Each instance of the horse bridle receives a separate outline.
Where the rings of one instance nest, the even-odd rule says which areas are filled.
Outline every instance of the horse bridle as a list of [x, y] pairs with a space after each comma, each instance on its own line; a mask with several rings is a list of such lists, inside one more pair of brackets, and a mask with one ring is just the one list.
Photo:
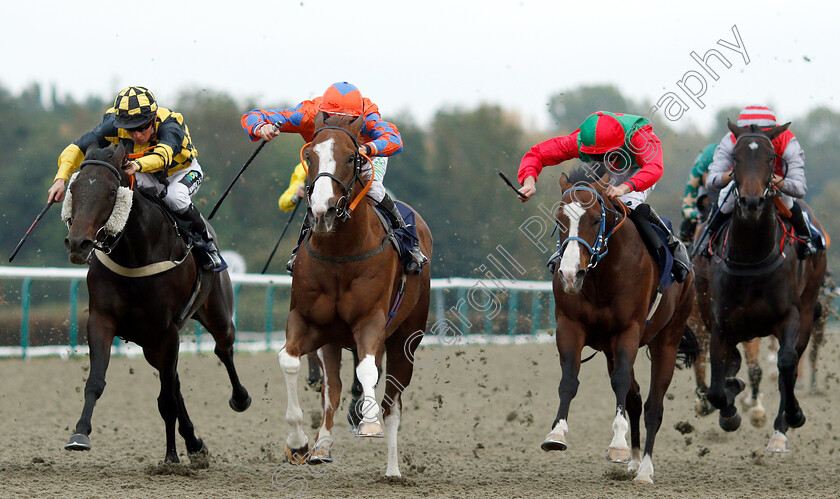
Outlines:
[[[772, 142], [772, 139], [765, 134], [753, 132], [747, 132], [738, 137], [735, 143], [735, 147], [744, 138], [762, 138], [769, 141], [775, 158], [778, 158], [782, 160], [785, 166], [785, 175], [786, 177], [788, 165], [786, 160], [781, 156], [775, 153]], [[775, 165], [771, 167], [771, 174], [762, 196], [765, 200], [768, 196], [775, 195], [775, 187], [772, 182], [773, 174], [775, 170]], [[733, 166], [733, 177], [735, 193], [737, 200], [741, 198], [738, 180]]]
[[354, 173], [349, 185], [345, 185], [340, 179], [333, 174], [328, 172], [319, 172], [307, 187], [307, 201], [311, 206], [311, 198], [312, 190], [316, 181], [321, 177], [326, 177], [339, 184], [342, 191], [342, 195], [336, 202], [336, 217], [341, 221], [346, 221], [350, 216], [352, 209], [349, 207], [353, 192], [356, 182], [361, 180], [361, 171], [364, 164], [363, 157], [359, 150], [359, 145], [355, 136], [348, 130], [344, 128], [336, 126], [325, 126], [318, 129], [314, 132], [313, 138], [323, 131], [332, 129], [341, 131], [347, 134], [353, 142], [354, 146], [353, 163], [354, 161]]
[[[578, 191], [583, 191], [590, 192], [596, 196], [600, 206], [600, 217], [598, 235], [597, 233], [595, 244], [591, 245], [584, 239], [576, 236], [568, 237], [561, 243], [559, 243], [559, 250], [561, 257], [565, 248], [570, 242], [575, 241], [583, 245], [590, 253], [590, 261], [585, 270], [587, 272], [596, 267], [599, 262], [608, 254], [608, 240], [614, 234], [616, 230], [623, 222], [619, 222], [618, 212], [611, 208], [607, 207], [601, 195], [596, 190], [589, 187], [579, 186], [568, 188], [565, 192]], [[606, 228], [606, 213], [609, 212], [614, 215], [612, 227], [605, 234]], [[555, 231], [559, 226], [559, 222], [555, 219]]]
[[[109, 235], [106, 229], [107, 221], [111, 218], [111, 214], [101, 228], [99, 228], [94, 236], [93, 243], [94, 247], [105, 254], [109, 254], [119, 241], [124, 233], [122, 230], [117, 234], [113, 236]], [[80, 172], [85, 167], [91, 165], [106, 166], [116, 177], [118, 181], [118, 185], [122, 187], [122, 177], [118, 169], [113, 165], [105, 161], [97, 160], [83, 160], [79, 168]], [[108, 237], [113, 237], [113, 241], [109, 244], [107, 242]], [[116, 205], [116, 201], [112, 209], [112, 214]], [[67, 223], [72, 225], [72, 219]]]

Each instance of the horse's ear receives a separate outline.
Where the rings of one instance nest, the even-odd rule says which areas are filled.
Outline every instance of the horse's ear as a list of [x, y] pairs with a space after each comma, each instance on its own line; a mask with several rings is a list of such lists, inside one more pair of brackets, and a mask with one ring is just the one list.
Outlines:
[[358, 136], [361, 132], [361, 130], [365, 122], [364, 117], [361, 115], [353, 119], [350, 123], [348, 127], [350, 132], [354, 134], [354, 136]]
[[125, 148], [121, 142], [116, 148], [112, 156], [115, 162], [117, 167], [122, 167], [123, 164], [126, 158], [126, 152]]
[[770, 139], [772, 141], [787, 130], [791, 124], [791, 122], [786, 123], [786, 124], [774, 127], [771, 129], [766, 131], [766, 133]]
[[562, 172], [559, 179], [559, 184], [561, 188], [561, 192], [565, 191], [573, 186], [570, 180], [565, 172]]
[[741, 134], [745, 133], [748, 129], [748, 127], [739, 127], [727, 119], [727, 126], [732, 133], [735, 138], [737, 139]]
[[316, 130], [323, 127], [324, 123], [329, 116], [328, 113], [327, 113], [323, 111], [319, 111], [316, 115], [315, 117], [314, 124]]

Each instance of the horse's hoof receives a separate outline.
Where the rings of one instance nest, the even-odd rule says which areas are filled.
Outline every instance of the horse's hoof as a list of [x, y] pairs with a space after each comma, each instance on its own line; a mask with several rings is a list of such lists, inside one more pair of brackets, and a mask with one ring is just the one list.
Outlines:
[[198, 457], [201, 456], [205, 456], [209, 455], [209, 450], [208, 448], [202, 439], [197, 439], [200, 444], [198, 450], [192, 451], [188, 449], [188, 454], [190, 457], [194, 456]]
[[609, 447], [605, 458], [610, 462], [623, 464], [629, 462], [631, 458], [631, 450], [628, 448], [619, 448]]
[[776, 430], [771, 437], [766, 450], [767, 452], [781, 454], [790, 452], [788, 445], [788, 441], [786, 435]]
[[309, 446], [307, 442], [305, 446], [299, 449], [291, 449], [288, 445], [285, 445], [285, 457], [287, 462], [293, 465], [305, 465], [309, 456]]
[[549, 434], [540, 446], [542, 450], [547, 452], [557, 450], [561, 451], [565, 451], [568, 447], [566, 440], [564, 435], [554, 434]]
[[243, 412], [249, 408], [251, 404], [252, 400], [251, 396], [247, 394], [247, 398], [242, 402], [237, 402], [232, 396], [229, 400], [229, 404], [232, 409], [237, 412]]
[[331, 452], [328, 446], [323, 445], [312, 449], [311, 454], [308, 460], [307, 459], [307, 464], [313, 465], [322, 464], [332, 463]]
[[741, 421], [741, 417], [739, 413], [735, 412], [731, 417], [725, 417], [722, 415], [719, 416], [719, 424], [722, 429], [728, 432], [732, 432], [736, 430], [740, 427]]
[[74, 433], [70, 438], [68, 442], [64, 445], [65, 450], [86, 451], [91, 449], [91, 442], [89, 436], [84, 434], [78, 433]]
[[378, 423], [362, 423], [358, 428], [356, 435], [357, 437], [368, 438], [383, 438], [384, 435], [382, 429], [381, 425]]
[[698, 416], [703, 417], [707, 416], [713, 413], [715, 409], [708, 400], [707, 398], [703, 397], [702, 398], [698, 397], [695, 402], [695, 411]]
[[652, 477], [648, 476], [642, 476], [640, 475], [634, 478], [634, 483], [647, 484], [653, 485], [653, 481]]
[[172, 453], [167, 453], [167, 454], [164, 459], [164, 463], [170, 463], [175, 464], [180, 463], [180, 460], [176, 453], [174, 452]]
[[804, 425], [806, 418], [803, 411], [799, 408], [797, 412], [791, 415], [785, 411], [785, 420], [789, 427], [794, 428], [798, 428]]
[[752, 425], [757, 428], [762, 428], [767, 422], [767, 417], [766, 410], [754, 407], [749, 410], [750, 421]]

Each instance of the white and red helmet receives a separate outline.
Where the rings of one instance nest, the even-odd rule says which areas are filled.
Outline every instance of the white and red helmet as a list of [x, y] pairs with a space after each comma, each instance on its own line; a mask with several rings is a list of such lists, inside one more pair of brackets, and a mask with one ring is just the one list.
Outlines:
[[742, 127], [753, 125], [763, 128], [776, 126], [776, 119], [775, 114], [769, 107], [752, 105], [744, 108], [741, 112], [737, 121], [737, 126]]

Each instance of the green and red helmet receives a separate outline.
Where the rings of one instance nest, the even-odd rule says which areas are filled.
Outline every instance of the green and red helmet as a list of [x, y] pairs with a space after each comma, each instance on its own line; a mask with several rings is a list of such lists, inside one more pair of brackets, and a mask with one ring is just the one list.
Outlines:
[[579, 128], [580, 132], [580, 151], [586, 154], [605, 154], [624, 145], [625, 141], [625, 130], [617, 118], [611, 113], [599, 111], [587, 117]]

